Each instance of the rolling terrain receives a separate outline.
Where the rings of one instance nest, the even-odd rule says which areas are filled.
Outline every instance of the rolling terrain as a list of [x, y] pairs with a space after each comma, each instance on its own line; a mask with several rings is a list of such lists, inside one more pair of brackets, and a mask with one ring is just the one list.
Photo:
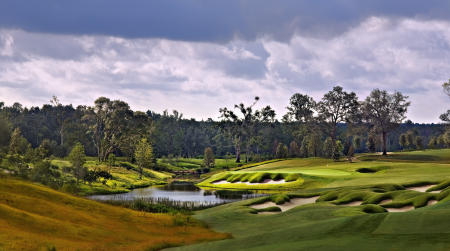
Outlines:
[[[242, 170], [214, 176], [202, 183], [214, 187], [230, 187], [234, 185], [261, 188], [273, 186], [289, 189], [267, 197], [237, 202], [197, 212], [196, 218], [205, 221], [216, 231], [232, 233], [233, 238], [229, 239], [176, 248], [173, 250], [446, 250], [450, 249], [450, 149], [444, 150], [420, 151], [404, 153], [395, 153], [386, 157], [374, 155], [362, 155], [354, 163], [342, 162], [333, 162], [322, 159], [294, 159], [265, 164]], [[297, 174], [304, 182], [295, 187], [286, 186], [289, 182], [279, 184], [257, 183], [265, 180], [254, 178], [264, 173], [266, 180], [273, 178], [279, 179], [293, 173]], [[229, 183], [224, 183], [228, 175]], [[218, 179], [223, 184], [217, 184]]]
[[59, 192], [46, 187], [17, 179], [0, 176], [0, 250], [118, 250], [154, 250], [166, 247], [181, 245], [198, 242], [226, 238], [226, 234], [216, 233], [206, 228], [194, 220], [182, 215], [174, 215], [145, 213], [108, 205]]

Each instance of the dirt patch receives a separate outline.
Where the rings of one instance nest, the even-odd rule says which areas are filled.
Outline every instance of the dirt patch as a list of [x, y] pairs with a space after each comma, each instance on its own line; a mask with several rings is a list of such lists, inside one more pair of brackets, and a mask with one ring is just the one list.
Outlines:
[[414, 206], [410, 205], [408, 206], [407, 206], [399, 208], [387, 208], [385, 209], [389, 212], [404, 212], [412, 210], [414, 210]]
[[261, 204], [252, 205], [249, 207], [256, 209], [262, 209], [270, 207], [278, 207], [280, 208], [282, 212], [284, 212], [293, 208], [299, 206], [307, 204], [315, 203], [315, 201], [320, 197], [318, 196], [314, 196], [316, 197], [304, 198], [297, 198], [289, 199], [291, 200], [280, 205], [278, 205], [273, 202], [269, 201]]

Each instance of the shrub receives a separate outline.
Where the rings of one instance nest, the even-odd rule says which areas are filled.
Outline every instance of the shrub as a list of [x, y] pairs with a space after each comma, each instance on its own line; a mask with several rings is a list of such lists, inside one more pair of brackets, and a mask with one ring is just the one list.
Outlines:
[[79, 188], [75, 182], [73, 181], [69, 181], [71, 182], [64, 183], [61, 189], [64, 192], [75, 194], [77, 194], [79, 192]]

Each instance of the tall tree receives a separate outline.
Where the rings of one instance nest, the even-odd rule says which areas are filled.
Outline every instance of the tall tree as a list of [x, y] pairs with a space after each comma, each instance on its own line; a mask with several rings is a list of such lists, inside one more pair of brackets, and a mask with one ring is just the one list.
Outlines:
[[73, 148], [68, 157], [69, 161], [71, 162], [72, 166], [73, 173], [76, 178], [78, 184], [80, 179], [84, 179], [85, 176], [87, 172], [87, 170], [84, 166], [86, 159], [85, 151], [84, 147], [81, 143], [77, 143]]
[[96, 147], [99, 161], [106, 161], [108, 155], [119, 148], [123, 139], [126, 135], [127, 128], [130, 126], [129, 124], [133, 115], [128, 104], [125, 102], [118, 100], [111, 101], [109, 98], [101, 97], [95, 101], [95, 106], [89, 110], [84, 119], [90, 123], [90, 130], [93, 135], [94, 144]]
[[405, 96], [399, 92], [395, 92], [391, 94], [384, 90], [374, 89], [363, 103], [362, 108], [366, 121], [372, 125], [376, 131], [382, 134], [383, 145], [383, 155], [387, 155], [387, 134], [401, 123], [406, 117], [407, 109], [410, 104], [407, 100], [409, 96]]
[[10, 137], [10, 125], [6, 118], [4, 118], [1, 114], [0, 117], [0, 148], [5, 147], [9, 145]]
[[25, 154], [25, 153], [31, 146], [27, 140], [22, 136], [21, 131], [19, 128], [16, 128], [13, 132], [11, 136], [9, 148], [10, 153], [13, 154]]
[[143, 171], [144, 168], [152, 168], [153, 166], [154, 158], [152, 146], [148, 143], [146, 138], [142, 138], [141, 140], [136, 147], [135, 154], [136, 162], [138, 166], [140, 175], [140, 179], [142, 179]]
[[221, 122], [221, 127], [224, 129], [232, 136], [235, 147], [236, 157], [236, 163], [240, 163], [241, 153], [241, 147], [244, 140], [247, 140], [247, 158], [248, 156], [248, 150], [250, 141], [253, 136], [257, 134], [257, 127], [258, 123], [262, 123], [269, 122], [273, 121], [275, 116], [275, 112], [269, 105], [259, 110], [254, 111], [253, 108], [259, 100], [259, 97], [255, 97], [254, 101], [251, 105], [246, 107], [243, 103], [234, 106], [240, 113], [235, 113], [234, 111], [227, 108], [222, 108], [219, 110], [221, 114], [222, 121]]
[[310, 96], [298, 93], [295, 93], [290, 99], [289, 106], [285, 107], [288, 111], [283, 118], [284, 121], [291, 121], [293, 120], [301, 123], [310, 122], [313, 118], [314, 110], [316, 107], [316, 102]]
[[292, 157], [299, 157], [300, 154], [300, 150], [297, 143], [295, 142], [297, 141], [292, 141], [289, 146], [289, 156]]
[[357, 96], [354, 92], [346, 93], [341, 86], [335, 86], [332, 90], [325, 94], [321, 101], [318, 103], [317, 107], [319, 114], [319, 119], [328, 127], [329, 135], [332, 141], [333, 153], [335, 153], [337, 133], [337, 125], [340, 123], [350, 123], [354, 121], [358, 118], [359, 108], [359, 104]]
[[[445, 113], [440, 115], [440, 118], [442, 121], [450, 123], [450, 110], [447, 110]], [[445, 93], [450, 97], [450, 78], [449, 81], [443, 84], [443, 88]]]
[[213, 151], [211, 147], [207, 147], [204, 152], [204, 159], [203, 161], [206, 168], [210, 169], [210, 168], [214, 167], [215, 163], [215, 159]]

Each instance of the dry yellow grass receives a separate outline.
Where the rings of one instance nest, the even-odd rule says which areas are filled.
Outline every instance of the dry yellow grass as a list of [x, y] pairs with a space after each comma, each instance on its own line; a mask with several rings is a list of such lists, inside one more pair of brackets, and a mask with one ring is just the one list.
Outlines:
[[222, 239], [228, 235], [214, 232], [196, 223], [190, 223], [184, 226], [175, 226], [174, 221], [174, 216], [161, 214], [144, 213], [104, 204], [59, 192], [40, 185], [29, 183], [25, 181], [9, 178], [0, 178], [0, 250], [46, 250], [52, 246], [59, 250], [142, 250], [166, 246], [188, 244], [202, 241]]

